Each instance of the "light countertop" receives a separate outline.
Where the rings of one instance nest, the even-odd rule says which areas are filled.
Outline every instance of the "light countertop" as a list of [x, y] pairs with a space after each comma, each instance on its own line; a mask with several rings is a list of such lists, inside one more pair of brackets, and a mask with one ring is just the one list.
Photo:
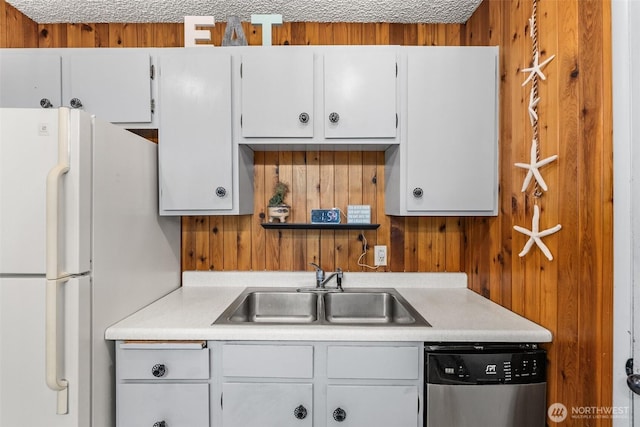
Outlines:
[[[393, 327], [326, 325], [269, 325], [263, 324], [211, 325], [246, 287], [310, 287], [315, 285], [314, 272], [184, 272], [182, 287], [108, 328], [104, 336], [110, 340], [294, 340], [317, 341], [414, 341], [437, 342], [525, 342], [536, 343], [549, 342], [553, 339], [550, 331], [498, 305], [468, 289], [466, 274], [459, 273], [344, 273], [343, 288], [375, 287], [394, 288], [430, 323], [432, 327]], [[335, 286], [333, 281], [326, 286]]]

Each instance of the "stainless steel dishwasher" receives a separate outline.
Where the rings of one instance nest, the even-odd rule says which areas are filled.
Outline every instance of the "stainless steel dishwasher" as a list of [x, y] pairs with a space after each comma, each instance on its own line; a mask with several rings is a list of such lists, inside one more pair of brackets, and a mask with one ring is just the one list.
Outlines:
[[544, 427], [546, 423], [546, 352], [535, 344], [478, 344], [474, 345], [436, 344], [425, 343], [425, 427], [475, 427], [480, 426], [503, 427]]

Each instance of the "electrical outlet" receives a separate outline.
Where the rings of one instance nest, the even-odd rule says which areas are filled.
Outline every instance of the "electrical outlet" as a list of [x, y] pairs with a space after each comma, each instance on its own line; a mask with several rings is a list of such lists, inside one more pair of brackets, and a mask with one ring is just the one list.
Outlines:
[[374, 265], [377, 266], [386, 266], [387, 264], [387, 246], [385, 245], [375, 245], [374, 248]]

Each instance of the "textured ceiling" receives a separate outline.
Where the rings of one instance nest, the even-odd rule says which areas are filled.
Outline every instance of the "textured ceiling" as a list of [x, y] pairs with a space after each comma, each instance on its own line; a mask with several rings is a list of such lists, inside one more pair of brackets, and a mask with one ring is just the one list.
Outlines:
[[38, 23], [118, 23], [153, 22], [183, 22], [185, 16], [191, 15], [202, 16], [214, 16], [216, 21], [225, 22], [228, 16], [237, 16], [243, 21], [250, 21], [250, 14], [281, 14], [285, 22], [382, 22], [405, 23], [459, 23], [466, 22], [482, 0], [6, 0], [23, 13]]

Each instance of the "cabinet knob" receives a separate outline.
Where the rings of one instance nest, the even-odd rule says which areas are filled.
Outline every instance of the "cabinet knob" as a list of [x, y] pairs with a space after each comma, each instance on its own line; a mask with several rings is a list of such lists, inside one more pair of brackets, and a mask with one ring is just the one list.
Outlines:
[[338, 113], [334, 112], [333, 112], [329, 114], [329, 121], [334, 124], [339, 122], [340, 117]]
[[153, 424], [153, 427], [168, 427], [166, 422], [164, 421], [158, 421]]
[[420, 198], [422, 197], [424, 193], [422, 188], [418, 187], [415, 187], [413, 191], [413, 196], [416, 198]]
[[299, 116], [299, 121], [304, 124], [308, 123], [310, 118], [308, 113], [304, 112], [301, 112]]
[[300, 420], [304, 419], [307, 415], [307, 411], [305, 407], [302, 405], [300, 405], [294, 409], [294, 417]]
[[165, 365], [163, 364], [155, 364], [152, 368], [151, 372], [154, 377], [160, 378], [166, 375], [167, 370]]
[[215, 191], [216, 196], [217, 196], [220, 198], [226, 197], [227, 191], [224, 187], [217, 187]]
[[46, 98], [42, 98], [40, 101], [40, 104], [42, 108], [52, 108], [53, 106], [50, 100]]
[[333, 417], [335, 421], [340, 422], [344, 421], [346, 418], [346, 411], [341, 408], [338, 408], [333, 411]]
[[70, 106], [75, 109], [82, 108], [83, 105], [80, 99], [76, 98], [72, 98], [70, 101]]

